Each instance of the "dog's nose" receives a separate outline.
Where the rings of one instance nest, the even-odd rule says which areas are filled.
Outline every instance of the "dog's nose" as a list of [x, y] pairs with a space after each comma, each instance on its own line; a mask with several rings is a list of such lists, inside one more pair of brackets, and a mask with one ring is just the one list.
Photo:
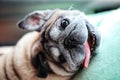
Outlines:
[[65, 63], [66, 61], [63, 55], [61, 55], [58, 57], [60, 61], [58, 62], [61, 64]]
[[77, 37], [73, 36], [71, 36], [67, 37], [64, 41], [64, 46], [67, 48], [73, 48], [77, 47], [78, 43], [79, 45], [79, 39], [78, 41]]

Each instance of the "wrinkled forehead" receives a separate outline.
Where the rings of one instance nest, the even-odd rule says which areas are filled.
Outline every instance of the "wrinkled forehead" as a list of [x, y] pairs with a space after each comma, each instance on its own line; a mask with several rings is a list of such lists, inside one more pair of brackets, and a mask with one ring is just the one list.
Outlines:
[[73, 20], [79, 17], [80, 18], [82, 19], [86, 17], [85, 16], [84, 13], [77, 10], [63, 10], [61, 11], [60, 12], [60, 18], [66, 18], [72, 20]]
[[79, 15], [83, 16], [85, 14], [77, 10], [64, 10], [62, 11], [61, 12], [61, 16], [81, 16]]

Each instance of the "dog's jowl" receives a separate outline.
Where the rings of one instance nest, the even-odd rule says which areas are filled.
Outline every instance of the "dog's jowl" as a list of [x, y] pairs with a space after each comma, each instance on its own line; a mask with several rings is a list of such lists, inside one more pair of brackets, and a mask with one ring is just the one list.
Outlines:
[[0, 48], [0, 53], [3, 53], [3, 58], [0, 57], [1, 58], [3, 62], [0, 66], [0, 70], [4, 69], [2, 74], [1, 71], [0, 74], [1, 74], [0, 79], [17, 80], [43, 80], [41, 79], [50, 80], [71, 80], [71, 79], [76, 72], [80, 69], [80, 67], [88, 68], [89, 61], [96, 49], [100, 44], [100, 35], [97, 29], [86, 19], [84, 14], [81, 12], [77, 10], [62, 10], [56, 9], [54, 10], [40, 10], [30, 13], [23, 18], [18, 23], [19, 28], [34, 31], [27, 34], [19, 40], [17, 44], [11, 49], [7, 48], [9, 54], [5, 54], [4, 50], [1, 50], [5, 48]]

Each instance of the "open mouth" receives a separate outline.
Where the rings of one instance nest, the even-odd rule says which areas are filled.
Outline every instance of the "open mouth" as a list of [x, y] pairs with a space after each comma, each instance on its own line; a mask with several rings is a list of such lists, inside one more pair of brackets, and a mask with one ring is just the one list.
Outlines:
[[96, 39], [95, 34], [89, 34], [88, 39], [84, 46], [85, 52], [85, 56], [86, 54], [84, 61], [84, 68], [87, 68], [89, 63], [90, 58], [92, 54], [93, 52], [94, 54], [95, 49], [96, 41], [95, 43]]

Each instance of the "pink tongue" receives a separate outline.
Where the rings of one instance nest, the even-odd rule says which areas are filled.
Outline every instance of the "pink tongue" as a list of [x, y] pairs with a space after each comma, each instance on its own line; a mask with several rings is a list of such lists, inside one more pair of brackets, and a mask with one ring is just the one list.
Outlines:
[[90, 48], [88, 42], [85, 42], [84, 48], [85, 50], [85, 55], [84, 64], [84, 68], [88, 68], [88, 66], [90, 58]]

